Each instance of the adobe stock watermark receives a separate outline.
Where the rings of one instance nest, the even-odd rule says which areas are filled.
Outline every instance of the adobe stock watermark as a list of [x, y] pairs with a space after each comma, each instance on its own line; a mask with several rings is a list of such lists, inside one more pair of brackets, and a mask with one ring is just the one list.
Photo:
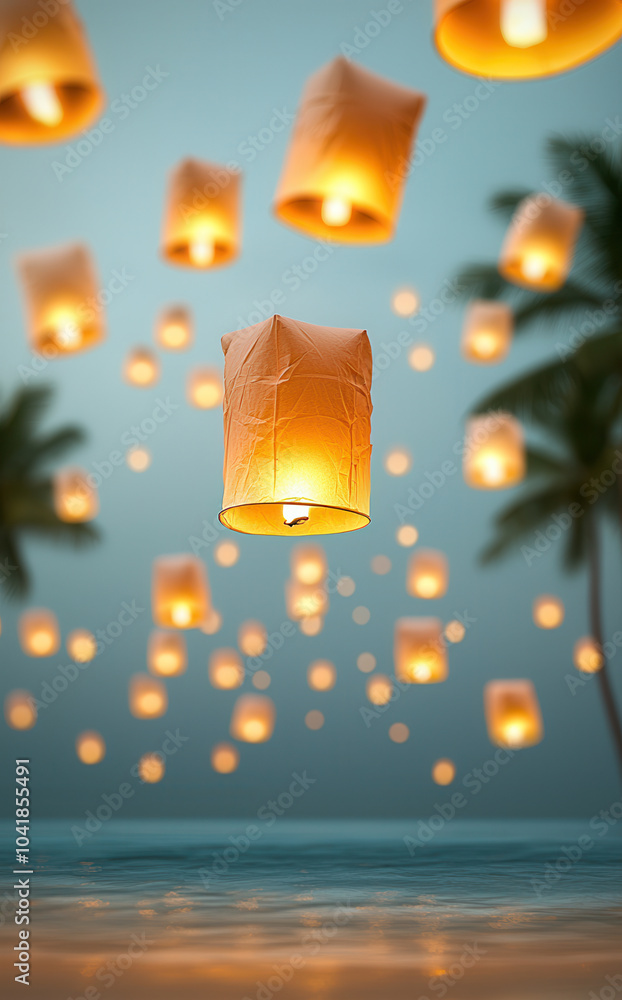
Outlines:
[[[487, 953], [487, 949], [483, 948], [478, 942], [465, 944], [459, 958], [448, 967], [446, 971], [430, 978], [428, 982], [428, 989], [440, 1000], [445, 997], [451, 988], [462, 980], [467, 971], [475, 966]], [[429, 996], [421, 995], [418, 1000], [429, 1000]]]
[[[597, 675], [598, 671], [589, 673], [582, 671], [576, 671], [571, 674], [569, 673], [564, 676], [564, 680], [569, 689], [571, 694], [575, 697], [578, 690], [583, 688], [594, 680]], [[612, 636], [610, 640], [605, 641], [600, 648], [600, 651], [607, 661], [612, 660], [622, 646], [622, 631], [616, 631]]]
[[47, 26], [51, 19], [55, 17], [63, 7], [69, 4], [72, 0], [39, 0], [37, 5], [39, 9], [34, 11], [30, 17], [22, 16], [21, 32], [9, 32], [7, 38], [14, 52], [19, 52], [22, 47], [27, 46], [32, 39], [38, 34], [41, 29]]
[[129, 942], [124, 951], [118, 954], [113, 958], [108, 960], [97, 969], [91, 978], [97, 981], [97, 985], [88, 985], [78, 997], [68, 997], [68, 1000], [99, 1000], [103, 995], [100, 987], [104, 990], [110, 989], [133, 965], [136, 960], [144, 956], [148, 949], [156, 944], [155, 939], [148, 939], [145, 933], [139, 934], [133, 933], [130, 938]]
[[[181, 404], [172, 401], [167, 395], [164, 399], [158, 398], [152, 411], [137, 424], [132, 426], [121, 434], [120, 443], [127, 451], [147, 442], [163, 424], [167, 423], [173, 413], [180, 409]], [[124, 465], [126, 460], [126, 453], [113, 449], [108, 454], [104, 460], [91, 463], [91, 469], [86, 478], [87, 484], [92, 488], [97, 489], [112, 476], [116, 468]]]
[[598, 841], [607, 835], [613, 827], [617, 825], [622, 818], [622, 801], [616, 799], [607, 810], [601, 810], [591, 818], [588, 824], [589, 833], [583, 833], [572, 843], [568, 846], [562, 844], [559, 856], [552, 862], [548, 862], [544, 865], [541, 876], [530, 880], [531, 887], [539, 899], [549, 890], [592, 850]]

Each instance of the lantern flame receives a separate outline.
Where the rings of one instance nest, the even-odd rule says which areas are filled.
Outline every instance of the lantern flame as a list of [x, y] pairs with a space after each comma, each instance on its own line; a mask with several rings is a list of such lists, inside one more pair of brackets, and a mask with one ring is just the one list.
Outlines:
[[501, 32], [508, 45], [518, 48], [527, 48], [541, 43], [547, 39], [547, 33], [546, 0], [502, 0], [501, 15]]
[[64, 349], [71, 350], [75, 349], [80, 346], [82, 339], [82, 332], [75, 322], [70, 319], [58, 323], [56, 334], [56, 338], [58, 342]]
[[352, 214], [352, 206], [351, 202], [344, 198], [332, 196], [324, 199], [322, 203], [321, 213], [322, 221], [327, 225], [336, 227], [345, 225], [350, 221]]
[[284, 523], [289, 527], [295, 527], [309, 521], [310, 507], [296, 504], [283, 504], [283, 513]]
[[542, 253], [532, 251], [526, 254], [521, 264], [521, 269], [525, 278], [532, 282], [538, 282], [542, 280], [546, 274], [548, 267], [547, 261]]
[[22, 100], [29, 115], [36, 121], [49, 127], [53, 127], [59, 124], [63, 118], [63, 108], [55, 88], [52, 84], [45, 82], [35, 82], [24, 87], [21, 92]]
[[189, 245], [189, 255], [192, 262], [197, 268], [205, 268], [214, 262], [215, 254], [215, 246], [213, 241], [207, 237], [195, 237]]
[[177, 627], [184, 628], [190, 623], [192, 615], [189, 605], [185, 602], [176, 602], [173, 606], [171, 612], [171, 616], [174, 623]]

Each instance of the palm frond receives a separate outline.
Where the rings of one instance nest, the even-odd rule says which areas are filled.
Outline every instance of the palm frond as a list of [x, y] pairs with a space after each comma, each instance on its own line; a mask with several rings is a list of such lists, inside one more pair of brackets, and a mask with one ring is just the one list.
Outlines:
[[540, 489], [529, 492], [522, 491], [521, 496], [503, 510], [495, 519], [495, 536], [482, 552], [480, 557], [482, 564], [488, 564], [513, 551], [519, 552], [521, 543], [534, 545], [538, 532], [545, 528], [553, 516], [569, 505], [569, 492], [566, 482], [554, 482]]
[[509, 412], [521, 417], [547, 422], [551, 415], [551, 407], [557, 406], [567, 395], [573, 383], [574, 369], [571, 363], [555, 360], [528, 372], [497, 389], [476, 403], [473, 409], [474, 414], [499, 410]]
[[25, 445], [21, 453], [17, 456], [12, 466], [21, 472], [40, 471], [47, 463], [62, 457], [68, 451], [84, 442], [86, 433], [79, 426], [68, 426], [41, 437]]

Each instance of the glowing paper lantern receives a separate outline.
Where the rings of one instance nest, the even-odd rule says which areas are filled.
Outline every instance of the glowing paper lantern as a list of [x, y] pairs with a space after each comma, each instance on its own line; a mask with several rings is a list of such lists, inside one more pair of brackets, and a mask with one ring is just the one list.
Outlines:
[[193, 325], [190, 310], [183, 306], [170, 306], [162, 312], [157, 323], [155, 335], [156, 342], [161, 348], [176, 351], [187, 349], [193, 343]]
[[404, 547], [410, 547], [417, 542], [419, 535], [418, 530], [412, 525], [404, 524], [397, 529], [396, 538], [398, 544]]
[[145, 674], [135, 674], [131, 679], [129, 689], [129, 705], [132, 715], [139, 719], [149, 719], [161, 717], [166, 711], [168, 707], [168, 697], [166, 689], [162, 682]]
[[451, 784], [455, 777], [456, 769], [454, 763], [449, 759], [439, 759], [434, 763], [432, 770], [432, 776], [435, 783], [444, 786]]
[[405, 683], [434, 683], [444, 681], [448, 674], [448, 667], [446, 647], [443, 635], [443, 626], [438, 618], [422, 618], [410, 617], [398, 619], [395, 624], [394, 633], [394, 656], [396, 678]]
[[93, 765], [98, 763], [104, 758], [106, 751], [106, 747], [105, 742], [100, 734], [94, 731], [86, 731], [79, 735], [76, 740], [76, 753], [81, 762], [88, 765]]
[[152, 631], [149, 637], [147, 655], [148, 668], [153, 675], [160, 676], [175, 676], [185, 673], [187, 666], [187, 649], [185, 637], [181, 632]]
[[491, 742], [499, 746], [518, 748], [534, 745], [543, 739], [543, 727], [539, 703], [534, 685], [530, 680], [502, 680], [487, 682], [484, 691], [484, 703], [488, 731]]
[[557, 597], [550, 595], [541, 595], [533, 602], [533, 619], [535, 624], [539, 627], [545, 629], [553, 629], [562, 624], [564, 617], [565, 611], [563, 602]]
[[435, 360], [435, 354], [432, 348], [426, 344], [415, 344], [409, 352], [408, 358], [409, 364], [412, 369], [419, 372], [424, 372], [428, 371], [433, 367]]
[[426, 105], [426, 96], [375, 75], [341, 56], [315, 73], [307, 82], [297, 116], [289, 149], [275, 198], [274, 212], [279, 219], [310, 236], [328, 238], [339, 242], [364, 244], [384, 242], [392, 238], [399, 214], [404, 184], [415, 136]]
[[378, 575], [386, 575], [391, 571], [392, 565], [391, 560], [385, 555], [381, 554], [373, 557], [370, 564], [373, 572]]
[[504, 489], [515, 485], [523, 479], [526, 471], [526, 459], [523, 429], [519, 421], [509, 413], [496, 413], [472, 417], [467, 421], [465, 447], [463, 459], [463, 471], [465, 482], [471, 487], [477, 489]]
[[25, 654], [35, 657], [45, 657], [53, 655], [58, 651], [60, 644], [60, 636], [58, 624], [55, 614], [51, 611], [46, 609], [31, 609], [22, 613], [18, 625], [19, 640]]
[[157, 383], [160, 376], [160, 365], [156, 356], [149, 348], [137, 347], [126, 356], [123, 369], [123, 376], [126, 382], [137, 387], [149, 387]]
[[274, 727], [276, 716], [276, 710], [274, 704], [270, 698], [264, 695], [246, 694], [239, 697], [235, 703], [230, 726], [230, 733], [233, 738], [244, 742], [257, 743], [266, 741], [271, 737]]
[[220, 521], [232, 529], [248, 533], [292, 536], [351, 531], [369, 523], [371, 382], [371, 352], [366, 331], [321, 327], [275, 315], [266, 321], [224, 337], [225, 369], [224, 424], [225, 428], [224, 495]]
[[97, 641], [94, 635], [89, 631], [85, 629], [75, 629], [67, 636], [66, 643], [67, 651], [74, 661], [78, 663], [86, 663], [93, 660], [97, 653]]
[[89, 481], [89, 474], [80, 468], [67, 468], [57, 472], [54, 477], [54, 505], [57, 516], [62, 521], [69, 523], [87, 522], [96, 517], [99, 510], [99, 502], [96, 488]]
[[26, 730], [32, 728], [35, 724], [37, 720], [37, 711], [34, 702], [34, 698], [29, 692], [22, 690], [14, 690], [7, 695], [4, 702], [4, 715], [8, 726], [17, 730]]
[[188, 158], [181, 162], [170, 175], [162, 236], [162, 255], [168, 263], [202, 270], [221, 266], [230, 263], [237, 257], [240, 247], [240, 202], [241, 174], [223, 166]]
[[445, 625], [444, 636], [448, 641], [454, 644], [461, 642], [464, 638], [466, 631], [465, 626], [458, 620], [452, 620]]
[[221, 648], [213, 651], [209, 660], [208, 673], [210, 681], [213, 687], [226, 690], [238, 688], [244, 681], [244, 668], [239, 653], [233, 648]]
[[570, 271], [574, 249], [584, 218], [584, 211], [577, 206], [551, 198], [547, 193], [525, 198], [517, 208], [503, 243], [499, 263], [499, 271], [506, 280], [523, 287], [540, 292], [550, 292], [559, 289], [564, 283]]
[[335, 686], [336, 680], [336, 670], [334, 666], [330, 661], [324, 660], [318, 660], [311, 663], [307, 671], [307, 678], [309, 686], [312, 690], [319, 691], [329, 691]]
[[271, 678], [267, 671], [259, 670], [253, 674], [252, 681], [253, 686], [260, 690], [265, 690], [271, 685]]
[[340, 596], [345, 597], [350, 597], [355, 593], [356, 587], [355, 581], [350, 576], [342, 576], [337, 580], [336, 589]]
[[238, 546], [235, 542], [227, 541], [222, 541], [214, 548], [214, 559], [217, 564], [223, 567], [229, 568], [236, 564], [239, 558], [240, 551]]
[[328, 572], [328, 566], [325, 552], [321, 545], [312, 544], [310, 545], [296, 545], [292, 550], [290, 560], [292, 578], [302, 584], [307, 585], [316, 585], [324, 582]]
[[36, 0], [3, 0], [0, 12], [0, 142], [17, 145], [41, 144], [60, 141], [74, 135], [89, 125], [102, 109], [104, 97], [82, 24], [72, 4], [67, 0], [57, 5], [53, 13]]
[[165, 760], [163, 756], [160, 752], [151, 752], [143, 755], [138, 762], [138, 775], [142, 782], [147, 783], [157, 783], [164, 777], [165, 771]]
[[470, 362], [489, 364], [499, 362], [505, 358], [509, 351], [513, 332], [513, 316], [511, 308], [503, 302], [478, 300], [470, 303], [466, 311], [461, 344], [463, 356]]
[[316, 731], [323, 727], [325, 721], [323, 713], [318, 710], [311, 710], [305, 714], [305, 724], [311, 731]]
[[401, 317], [408, 317], [413, 315], [418, 311], [420, 304], [420, 300], [419, 296], [415, 290], [409, 287], [405, 287], [396, 290], [393, 294], [391, 301], [392, 308], [395, 314]]
[[368, 678], [366, 685], [366, 692], [368, 700], [373, 704], [379, 706], [387, 704], [392, 698], [394, 688], [391, 680], [388, 676], [381, 674], [375, 674]]
[[262, 655], [266, 648], [267, 644], [267, 632], [265, 627], [261, 622], [253, 620], [248, 620], [241, 625], [238, 631], [238, 645], [243, 654], [250, 657], [257, 657]]
[[132, 471], [139, 472], [145, 471], [151, 465], [151, 455], [147, 448], [141, 447], [134, 447], [127, 452], [126, 457], [126, 461], [128, 466]]
[[191, 628], [200, 627], [205, 621], [210, 611], [210, 594], [205, 565], [196, 556], [183, 554], [160, 557], [154, 561], [152, 573], [152, 613], [155, 624], [163, 628]]
[[217, 773], [224, 774], [228, 774], [233, 772], [237, 769], [239, 762], [239, 753], [237, 749], [234, 745], [222, 742], [213, 747], [211, 755], [211, 763], [213, 768]]
[[221, 613], [215, 609], [212, 608], [206, 617], [201, 623], [199, 627], [204, 634], [212, 635], [217, 633], [222, 626], [223, 621]]
[[601, 646], [591, 637], [584, 637], [576, 641], [573, 652], [573, 661], [577, 669], [585, 673], [597, 673], [602, 667], [604, 662], [604, 658]]
[[201, 367], [190, 372], [187, 383], [187, 399], [190, 404], [201, 409], [211, 409], [221, 405], [223, 397], [222, 373], [217, 369], [212, 367]]
[[305, 636], [314, 636], [319, 634], [322, 630], [324, 625], [324, 619], [318, 615], [301, 619], [299, 622], [299, 629]]
[[324, 587], [317, 585], [306, 585], [294, 580], [288, 580], [285, 587], [286, 605], [288, 616], [294, 621], [306, 618], [323, 618], [327, 612], [329, 607], [328, 593]]
[[404, 448], [394, 448], [385, 456], [384, 463], [385, 469], [390, 475], [397, 476], [405, 475], [409, 471], [412, 466], [412, 456], [408, 450]]
[[17, 269], [23, 292], [30, 345], [36, 351], [43, 354], [47, 359], [83, 351], [95, 345], [105, 336], [104, 314], [100, 302], [99, 281], [89, 248], [80, 244], [70, 244], [54, 248], [21, 254], [17, 259]]
[[372, 653], [364, 652], [357, 657], [357, 667], [361, 672], [368, 673], [374, 670], [376, 666], [376, 658]]
[[589, 3], [574, 3], [570, 8], [564, 0], [436, 0], [436, 45], [442, 57], [453, 66], [477, 77], [515, 80], [550, 76], [578, 66], [602, 53], [622, 36], [622, 11], [617, 0], [593, 0]]
[[389, 738], [394, 742], [400, 744], [405, 742], [408, 740], [410, 733], [408, 726], [403, 723], [398, 722], [391, 725], [389, 729]]
[[407, 592], [412, 596], [428, 599], [439, 598], [446, 594], [449, 578], [449, 566], [447, 558], [442, 552], [430, 549], [420, 549], [413, 553], [409, 561], [407, 575]]

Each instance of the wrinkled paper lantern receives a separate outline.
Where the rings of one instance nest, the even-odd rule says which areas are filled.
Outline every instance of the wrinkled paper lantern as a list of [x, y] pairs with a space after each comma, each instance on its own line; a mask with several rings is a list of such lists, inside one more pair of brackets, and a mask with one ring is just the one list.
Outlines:
[[265, 650], [267, 645], [267, 631], [265, 627], [261, 622], [253, 620], [249, 620], [242, 623], [238, 631], [238, 644], [240, 649], [245, 656], [254, 657], [261, 656]]
[[575, 643], [573, 651], [573, 661], [577, 669], [585, 673], [596, 673], [601, 669], [604, 663], [604, 658], [602, 648], [593, 638], [588, 636], [580, 639]]
[[414, 552], [410, 558], [408, 565], [407, 578], [407, 592], [412, 596], [427, 599], [439, 598], [445, 595], [448, 586], [449, 574], [449, 564], [446, 556], [440, 551], [428, 549], [421, 549]]
[[499, 272], [508, 281], [537, 292], [551, 292], [561, 288], [570, 272], [575, 245], [584, 219], [584, 211], [577, 206], [552, 198], [547, 193], [527, 197], [518, 206], [512, 219], [502, 247], [499, 263]]
[[6, 722], [9, 727], [18, 730], [27, 730], [33, 727], [37, 720], [37, 710], [35, 705], [33, 696], [28, 692], [23, 690], [14, 690], [7, 695], [4, 702], [4, 713]]
[[238, 688], [244, 681], [244, 668], [239, 653], [233, 648], [221, 648], [213, 651], [209, 659], [208, 674], [212, 686], [218, 689], [228, 690]]
[[336, 680], [336, 669], [332, 662], [325, 660], [317, 660], [310, 664], [307, 671], [307, 678], [309, 687], [313, 690], [318, 691], [329, 691], [335, 686]]
[[477, 77], [507, 80], [531, 79], [550, 76], [576, 67], [594, 58], [611, 46], [622, 36], [622, 11], [618, 0], [594, 0], [569, 3], [565, 0], [435, 0], [436, 22], [435, 41], [441, 56], [454, 67]]
[[138, 762], [138, 776], [143, 783], [158, 783], [164, 776], [166, 767], [163, 755], [159, 752], [150, 752], [143, 755]]
[[524, 477], [526, 469], [526, 459], [523, 429], [519, 421], [509, 413], [498, 413], [475, 416], [467, 420], [465, 446], [463, 458], [463, 471], [465, 482], [472, 488], [489, 490], [509, 488], [520, 482]]
[[66, 643], [67, 652], [76, 663], [86, 663], [92, 661], [97, 654], [97, 641], [94, 635], [88, 629], [75, 629], [67, 636]]
[[174, 351], [184, 350], [191, 346], [193, 339], [193, 328], [192, 317], [189, 309], [183, 306], [170, 306], [162, 311], [157, 322], [155, 334], [156, 343], [163, 349]]
[[366, 331], [321, 327], [275, 315], [262, 323], [222, 337], [225, 359], [225, 388], [224, 411], [225, 444], [223, 509], [219, 516], [223, 525], [245, 533], [293, 536], [351, 531], [369, 523], [371, 386], [372, 358]]
[[230, 733], [233, 738], [243, 742], [256, 743], [267, 741], [271, 737], [274, 727], [276, 715], [276, 710], [273, 701], [265, 695], [246, 694], [240, 696], [235, 703], [230, 726]]
[[384, 242], [392, 238], [397, 222], [415, 136], [426, 105], [426, 96], [375, 75], [341, 56], [318, 71], [308, 80], [303, 93], [285, 163], [276, 194], [274, 208], [277, 218], [308, 235], [346, 243], [368, 244]]
[[47, 609], [34, 608], [23, 612], [19, 619], [18, 628], [19, 638], [22, 649], [27, 655], [35, 657], [45, 657], [53, 655], [58, 651], [60, 644], [60, 636], [58, 622], [54, 613]]
[[287, 580], [285, 590], [287, 615], [293, 620], [298, 621], [304, 619], [318, 618], [322, 619], [329, 610], [329, 598], [326, 589], [320, 585], [306, 585], [293, 580]]
[[37, 0], [3, 0], [0, 10], [0, 142], [17, 145], [52, 143], [71, 137], [89, 125], [102, 110], [104, 97], [100, 86], [95, 65], [81, 21], [69, 0], [60, 0], [51, 7]]
[[222, 374], [218, 369], [211, 367], [200, 367], [190, 372], [187, 381], [187, 399], [190, 404], [200, 409], [212, 409], [221, 405], [223, 397], [223, 385]]
[[154, 562], [152, 573], [152, 611], [154, 623], [162, 628], [196, 628], [201, 626], [207, 618], [211, 609], [210, 593], [205, 566], [198, 558], [192, 555], [184, 554], [158, 557]]
[[129, 706], [132, 715], [139, 719], [151, 719], [161, 717], [166, 711], [168, 707], [168, 697], [166, 689], [162, 682], [146, 674], [136, 674], [130, 679], [129, 694]]
[[76, 740], [76, 753], [81, 762], [88, 765], [93, 765], [98, 763], [104, 758], [106, 751], [105, 741], [99, 733], [95, 731], [87, 731], [80, 734]]
[[175, 676], [185, 673], [187, 666], [187, 649], [185, 636], [179, 632], [154, 631], [149, 636], [147, 655], [148, 669], [154, 676]]
[[96, 488], [89, 481], [89, 474], [84, 470], [77, 468], [67, 468], [59, 471], [55, 474], [53, 482], [54, 492], [54, 505], [57, 516], [61, 521], [69, 523], [77, 523], [88, 522], [97, 516], [99, 509], [99, 502]]
[[324, 582], [328, 572], [328, 566], [325, 552], [321, 545], [313, 544], [309, 545], [296, 545], [292, 550], [290, 560], [292, 579], [304, 585], [316, 585]]
[[138, 347], [131, 350], [126, 357], [123, 366], [123, 377], [128, 384], [143, 388], [147, 388], [156, 384], [160, 376], [160, 366], [157, 356], [148, 348]]
[[222, 774], [229, 774], [233, 772], [237, 769], [239, 762], [239, 753], [237, 749], [234, 745], [224, 742], [214, 746], [211, 753], [211, 763], [215, 772]]
[[462, 353], [466, 360], [476, 363], [488, 364], [497, 363], [503, 360], [509, 352], [513, 331], [513, 314], [511, 309], [506, 303], [494, 301], [475, 300], [469, 304], [466, 312], [461, 343]]
[[533, 619], [535, 624], [542, 629], [554, 629], [560, 626], [564, 619], [565, 610], [563, 602], [558, 598], [552, 595], [541, 595], [533, 602]]
[[534, 685], [531, 680], [520, 680], [500, 680], [488, 682], [484, 690], [484, 699], [486, 719], [489, 736], [492, 743], [502, 747], [520, 748], [535, 745], [543, 739], [543, 726], [539, 703]]
[[394, 658], [396, 679], [405, 683], [419, 683], [423, 684], [442, 682], [447, 678], [448, 672], [447, 652], [444, 639], [442, 622], [438, 618], [412, 617], [397, 619], [394, 629]]
[[238, 255], [240, 247], [240, 227], [241, 174], [223, 166], [188, 158], [181, 162], [170, 174], [162, 237], [162, 256], [171, 264], [204, 270], [231, 263]]
[[29, 341], [32, 349], [50, 359], [59, 356], [77, 353], [92, 347], [105, 337], [105, 324], [97, 273], [88, 247], [80, 244], [70, 244], [22, 254], [17, 257], [17, 270], [23, 293]]

